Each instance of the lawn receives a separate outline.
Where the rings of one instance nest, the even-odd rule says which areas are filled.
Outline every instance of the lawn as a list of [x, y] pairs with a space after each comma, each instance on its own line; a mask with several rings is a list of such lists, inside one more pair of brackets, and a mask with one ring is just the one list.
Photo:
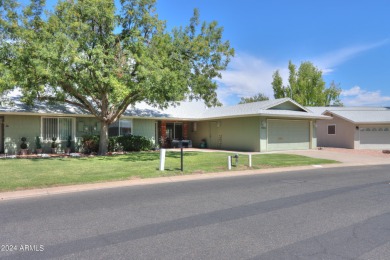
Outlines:
[[[147, 152], [131, 153], [124, 155], [120, 155], [100, 157], [65, 158], [15, 159], [0, 159], [0, 191], [6, 191], [57, 186], [74, 184], [100, 182], [118, 180], [122, 180], [138, 178], [148, 178], [186, 174], [227, 171], [227, 156], [233, 154], [221, 153], [189, 152], [184, 152], [184, 171], [180, 172], [180, 152], [168, 151], [165, 166], [165, 171], [159, 171], [159, 152]], [[297, 155], [277, 154], [252, 155], [252, 169], [259, 169], [277, 167], [334, 163], [335, 161], [311, 158]], [[248, 169], [248, 155], [240, 155], [238, 165], [232, 168], [232, 170], [243, 170]]]

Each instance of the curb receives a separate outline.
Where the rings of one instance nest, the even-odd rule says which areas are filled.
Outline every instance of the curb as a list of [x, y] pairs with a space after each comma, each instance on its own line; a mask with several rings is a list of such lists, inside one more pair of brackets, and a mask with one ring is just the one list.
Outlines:
[[0, 202], [3, 201], [27, 198], [33, 198], [52, 195], [72, 193], [96, 190], [145, 185], [181, 182], [198, 180], [202, 180], [220, 178], [224, 178], [254, 175], [276, 173], [280, 173], [301, 170], [316, 170], [326, 168], [331, 168], [368, 165], [366, 164], [349, 164], [337, 163], [335, 164], [316, 165], [304, 166], [299, 166], [280, 168], [259, 169], [253, 170], [237, 171], [217, 172], [198, 174], [186, 175], [182, 175], [144, 179], [137, 179], [118, 181], [107, 182], [101, 183], [83, 184], [55, 187], [37, 189], [14, 191], [0, 193]]

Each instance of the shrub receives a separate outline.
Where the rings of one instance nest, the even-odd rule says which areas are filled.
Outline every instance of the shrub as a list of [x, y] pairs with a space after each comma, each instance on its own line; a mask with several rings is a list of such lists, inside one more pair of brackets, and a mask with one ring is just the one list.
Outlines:
[[121, 136], [117, 137], [117, 142], [122, 146], [124, 151], [145, 151], [150, 150], [153, 148], [153, 144], [154, 145], [152, 141], [142, 136], [126, 135], [128, 136]]
[[26, 137], [22, 137], [21, 140], [22, 144], [21, 142], [20, 147], [22, 149], [27, 149], [28, 147], [26, 143], [27, 140]]
[[[154, 145], [152, 141], [142, 136], [126, 135], [128, 136], [109, 137], [108, 144], [108, 152], [123, 151], [144, 151], [151, 150]], [[98, 152], [100, 136], [96, 135], [87, 135], [82, 137], [81, 143], [84, 153], [96, 153]]]
[[81, 142], [82, 148], [84, 153], [88, 154], [92, 153], [96, 153], [98, 152], [99, 144], [99, 136], [95, 135], [86, 135], [82, 137]]
[[42, 149], [41, 141], [39, 136], [36, 136], [36, 140], [35, 141], [36, 145], [36, 149]]
[[72, 137], [70, 136], [69, 135], [67, 141], [66, 146], [67, 148], [71, 148], [72, 141]]
[[58, 144], [56, 143], [57, 137], [52, 137], [52, 141], [51, 148], [54, 148], [52, 149], [57, 148]]
[[118, 142], [118, 137], [109, 137], [108, 151], [111, 152], [122, 151], [124, 150], [122, 145], [119, 143]]

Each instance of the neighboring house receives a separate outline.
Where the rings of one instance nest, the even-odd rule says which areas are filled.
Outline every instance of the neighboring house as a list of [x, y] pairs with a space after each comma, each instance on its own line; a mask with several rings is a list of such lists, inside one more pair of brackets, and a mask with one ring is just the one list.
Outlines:
[[[329, 117], [312, 113], [309, 109], [305, 108], [290, 99], [286, 98], [224, 107], [206, 108], [202, 102], [182, 102], [179, 106], [161, 110], [146, 106], [129, 107], [119, 121], [109, 127], [109, 136], [132, 134], [144, 136], [156, 142], [164, 140], [165, 145], [170, 146], [174, 140], [191, 140], [193, 147], [200, 147], [202, 142], [206, 140], [208, 148], [259, 152], [298, 149], [312, 149], [317, 147], [316, 132], [315, 126], [318, 119], [325, 119]], [[35, 150], [34, 138], [40, 136], [44, 145], [44, 150], [49, 151], [52, 136], [58, 137], [61, 143], [59, 150], [63, 149], [66, 140], [70, 135], [74, 143], [73, 148], [77, 152], [80, 148], [80, 138], [85, 135], [100, 134], [100, 124], [98, 120], [83, 110], [67, 105], [52, 105], [48, 103], [40, 103], [33, 106], [28, 106], [20, 102], [18, 97], [13, 97], [11, 103], [0, 105], [0, 151], [12, 154], [19, 152], [20, 137], [26, 137], [31, 151]]]
[[316, 113], [332, 117], [332, 120], [317, 120], [317, 145], [320, 147], [334, 147], [354, 149], [390, 149], [390, 109], [382, 107], [310, 107], [309, 109]]

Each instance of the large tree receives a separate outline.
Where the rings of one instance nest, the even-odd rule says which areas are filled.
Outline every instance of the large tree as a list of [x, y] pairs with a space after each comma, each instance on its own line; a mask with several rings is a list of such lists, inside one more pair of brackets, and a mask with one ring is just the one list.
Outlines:
[[[17, 7], [16, 3], [8, 0], [0, 0], [0, 102], [3, 98], [2, 94], [6, 92], [14, 82], [12, 81], [13, 79], [11, 72], [8, 68], [6, 61], [12, 58], [12, 54], [9, 48], [12, 42], [10, 27], [6, 21], [11, 22], [15, 20], [17, 14], [13, 10]], [[2, 18], [6, 18], [6, 20]]]
[[319, 106], [342, 105], [339, 99], [341, 89], [333, 81], [327, 89], [325, 83], [322, 77], [322, 71], [317, 68], [310, 62], [302, 62], [297, 71], [295, 64], [290, 61], [288, 66], [289, 72], [288, 85], [284, 87], [282, 78], [277, 70], [273, 75], [273, 80], [272, 84], [275, 98], [283, 98], [288, 97], [305, 106]]
[[[129, 106], [143, 101], [161, 108], [185, 99], [203, 99], [207, 105], [219, 104], [216, 93], [217, 85], [213, 79], [221, 76], [220, 72], [225, 69], [234, 52], [228, 41], [223, 41], [222, 36], [223, 29], [214, 21], [210, 23], [201, 22], [196, 8], [188, 26], [176, 28], [171, 31], [166, 30], [165, 22], [158, 18], [155, 8], [155, 0], [120, 0], [120, 5], [116, 7], [114, 0], [69, 0], [59, 1], [53, 11], [45, 9], [44, 0], [34, 0], [24, 9], [16, 8], [14, 0], [0, 0], [8, 5], [0, 11], [1, 25], [8, 34], [7, 39], [1, 38], [0, 46], [2, 54], [1, 69], [8, 70], [7, 74], [1, 72], [0, 77], [12, 75], [14, 80], [8, 80], [13, 84], [6, 84], [0, 79], [2, 89], [21, 87], [25, 103], [32, 103], [36, 100], [44, 100], [67, 103], [83, 108], [96, 117], [101, 123], [99, 154], [106, 154], [108, 139], [108, 126], [117, 120]], [[13, 55], [4, 56], [4, 52]]]

